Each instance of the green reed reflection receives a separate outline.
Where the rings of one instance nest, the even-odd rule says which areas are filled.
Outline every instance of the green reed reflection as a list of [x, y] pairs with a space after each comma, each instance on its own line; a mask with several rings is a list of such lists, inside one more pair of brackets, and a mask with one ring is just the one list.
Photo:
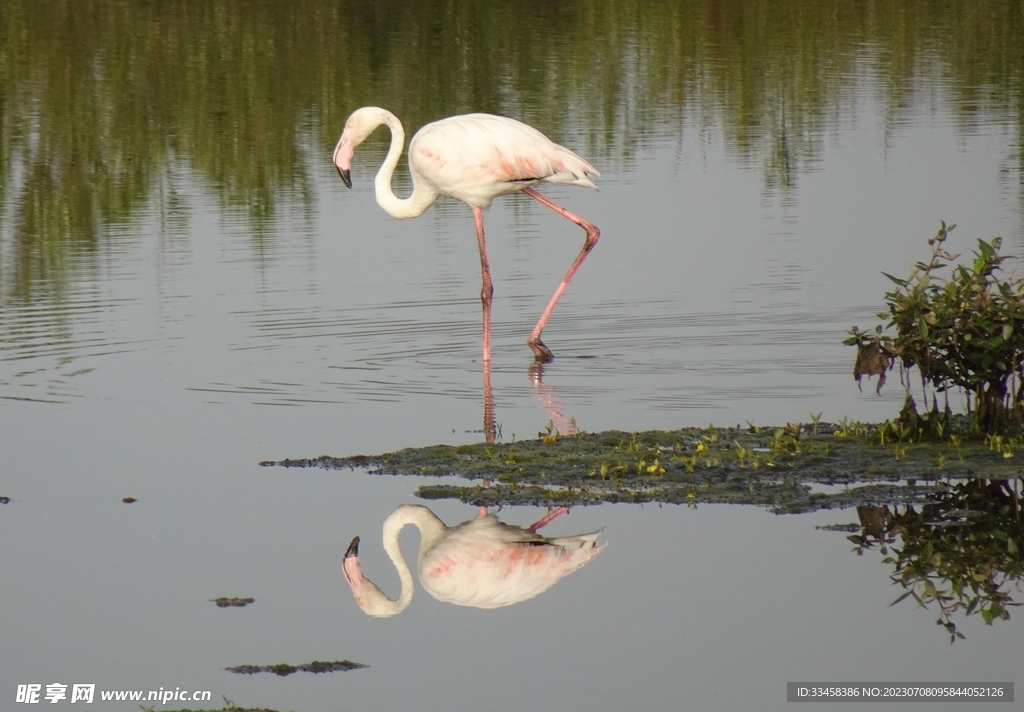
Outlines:
[[346, 114], [365, 103], [388, 106], [411, 128], [443, 116], [469, 111], [490, 111], [524, 119], [598, 163], [628, 163], [642, 142], [678, 136], [684, 126], [721, 137], [736, 158], [761, 170], [767, 190], [784, 193], [820, 152], [824, 131], [856, 113], [855, 86], [869, 72], [893, 121], [913, 102], [921, 79], [947, 84], [956, 100], [956, 119], [965, 132], [982, 121], [1008, 121], [1024, 136], [1020, 86], [1024, 85], [1023, 20], [1020, 0], [786, 2], [629, 0], [504, 1], [396, 0], [377, 2], [310, 0], [302, 3], [172, 0], [152, 4], [119, 0], [0, 0], [0, 216], [10, 245], [0, 245], [0, 295], [28, 300], [62, 288], [72, 266], [95, 248], [103, 228], [134, 219], [185, 168], [204, 179], [224, 209], [243, 213], [259, 237], [284, 203], [308, 210], [312, 202], [310, 170], [323, 166]]

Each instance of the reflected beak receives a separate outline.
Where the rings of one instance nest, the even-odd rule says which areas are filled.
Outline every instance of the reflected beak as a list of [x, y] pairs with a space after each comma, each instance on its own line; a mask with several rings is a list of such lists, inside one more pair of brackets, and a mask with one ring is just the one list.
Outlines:
[[[349, 170], [345, 170], [337, 168], [339, 175], [343, 181], [347, 188], [352, 189], [352, 183]], [[356, 540], [355, 544], [359, 543]]]
[[359, 537], [357, 536], [352, 541], [347, 549], [343, 560], [342, 571], [358, 600], [358, 595], [363, 578], [358, 557], [358, 553]]
[[[345, 553], [344, 558], [354, 557], [358, 557], [358, 549], [360, 541], [360, 537], [356, 535], [351, 542]], [[343, 179], [345, 179], [347, 175], [342, 175]], [[347, 179], [345, 183], [348, 183]]]

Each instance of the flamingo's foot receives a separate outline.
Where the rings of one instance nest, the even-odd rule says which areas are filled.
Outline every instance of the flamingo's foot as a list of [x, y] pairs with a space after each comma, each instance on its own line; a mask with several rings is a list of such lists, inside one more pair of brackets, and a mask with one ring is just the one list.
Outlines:
[[546, 347], [539, 337], [532, 336], [527, 340], [527, 344], [534, 353], [536, 363], [548, 363], [554, 360], [554, 354]]

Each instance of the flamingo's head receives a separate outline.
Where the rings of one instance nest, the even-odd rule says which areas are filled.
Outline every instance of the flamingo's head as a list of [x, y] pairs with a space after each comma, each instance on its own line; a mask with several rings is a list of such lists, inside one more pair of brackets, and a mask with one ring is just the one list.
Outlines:
[[373, 617], [388, 617], [400, 612], [401, 608], [396, 608], [395, 603], [387, 598], [377, 586], [363, 576], [358, 557], [359, 536], [356, 536], [350, 544], [344, 556], [342, 569], [346, 579], [349, 584], [356, 602], [363, 612]]
[[389, 113], [376, 107], [364, 107], [353, 112], [346, 122], [344, 129], [334, 151], [333, 160], [340, 176], [347, 187], [351, 189], [352, 185], [350, 173], [352, 159], [355, 149], [379, 126], [384, 122], [383, 114]]

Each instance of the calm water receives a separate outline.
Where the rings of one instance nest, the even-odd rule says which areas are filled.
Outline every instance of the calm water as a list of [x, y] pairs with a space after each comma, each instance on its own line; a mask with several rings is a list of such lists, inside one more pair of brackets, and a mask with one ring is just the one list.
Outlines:
[[[377, 538], [383, 519], [417, 488], [414, 480], [259, 468], [260, 459], [368, 452], [482, 438], [479, 269], [470, 210], [444, 198], [419, 220], [394, 221], [374, 204], [372, 178], [387, 146], [382, 132], [356, 153], [351, 192], [336, 177], [329, 155], [347, 114], [366, 103], [389, 107], [413, 130], [427, 121], [466, 111], [490, 111], [526, 120], [598, 166], [600, 192], [556, 186], [543, 191], [601, 227], [602, 236], [544, 332], [557, 359], [535, 380], [525, 338], [582, 242], [582, 231], [522, 195], [499, 199], [485, 215], [495, 291], [492, 379], [501, 437], [530, 438], [552, 419], [590, 431], [703, 425], [892, 417], [903, 398], [899, 389], [857, 391], [845, 329], [873, 326], [888, 280], [922, 257], [941, 219], [957, 223], [952, 250], [969, 252], [976, 238], [1000, 235], [1012, 254], [1024, 254], [1024, 59], [1021, 3], [501, 3], [224, 3], [0, 2], [0, 494], [12, 500], [0, 508], [0, 698], [12, 705], [18, 683], [95, 683], [98, 689], [205, 688], [237, 704], [292, 709], [785, 709], [785, 681], [1021, 681], [1019, 621], [957, 620], [967, 639], [951, 646], [932, 612], [901, 603], [876, 550], [856, 557], [844, 535], [814, 527], [857, 520], [852, 511], [779, 518], [753, 508], [581, 508], [549, 525], [553, 536], [605, 528], [606, 552], [536, 599], [494, 612], [452, 607], [418, 591], [410, 608], [391, 621], [367, 618], [355, 607], [339, 567], [350, 537], [362, 534], [365, 571], [393, 596], [398, 585]], [[349, 658], [371, 666], [345, 674], [240, 677], [224, 667]], [[431, 506], [449, 525], [473, 517], [474, 508], [446, 501]], [[253, 596], [250, 608], [221, 610], [209, 601], [219, 596]], [[506, 509], [501, 518], [525, 526], [543, 511]], [[137, 703], [97, 703], [88, 709], [137, 709]]]

